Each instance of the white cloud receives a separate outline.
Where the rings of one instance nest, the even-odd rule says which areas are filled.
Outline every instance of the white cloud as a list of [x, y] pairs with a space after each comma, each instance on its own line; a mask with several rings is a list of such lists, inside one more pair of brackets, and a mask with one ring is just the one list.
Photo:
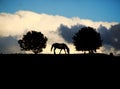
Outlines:
[[119, 24], [116, 22], [110, 22], [112, 23], [108, 22], [103, 22], [99, 21], [101, 22], [97, 22], [87, 19], [81, 19], [77, 17], [75, 17], [71, 19], [79, 24], [82, 24], [88, 26], [96, 28], [96, 29], [99, 28], [100, 25], [105, 26], [108, 30], [111, 26], [112, 25]]
[[[65, 42], [65, 41], [59, 34], [57, 30], [61, 24], [65, 25], [69, 27], [70, 27], [77, 24], [81, 24], [86, 26], [90, 26], [96, 28], [97, 28], [101, 25], [107, 27], [105, 28], [110, 28], [112, 24], [113, 25], [117, 24], [117, 22], [110, 22], [112, 23], [106, 22], [95, 22], [91, 20], [81, 19], [77, 17], [69, 18], [57, 15], [52, 15], [37, 13], [29, 11], [19, 11], [13, 14], [7, 13], [0, 13], [0, 37], [15, 36], [19, 37], [18, 38], [24, 34], [25, 34], [26, 31], [32, 30], [41, 31], [44, 35], [48, 37], [48, 40], [46, 49], [43, 50], [43, 53], [52, 53], [48, 50], [50, 50], [50, 47], [53, 42]], [[70, 44], [69, 45], [72, 51], [72, 53], [74, 53], [76, 52], [74, 46]]]

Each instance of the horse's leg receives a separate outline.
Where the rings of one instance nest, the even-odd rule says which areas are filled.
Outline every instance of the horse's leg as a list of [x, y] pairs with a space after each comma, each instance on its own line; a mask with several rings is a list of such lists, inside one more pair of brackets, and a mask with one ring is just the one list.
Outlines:
[[56, 54], [55, 50], [57, 49], [55, 47], [54, 49], [54, 54]]
[[64, 49], [65, 54], [66, 54], [66, 50]]
[[86, 54], [86, 51], [84, 51], [84, 54]]
[[61, 48], [59, 54], [61, 54], [62, 49]]

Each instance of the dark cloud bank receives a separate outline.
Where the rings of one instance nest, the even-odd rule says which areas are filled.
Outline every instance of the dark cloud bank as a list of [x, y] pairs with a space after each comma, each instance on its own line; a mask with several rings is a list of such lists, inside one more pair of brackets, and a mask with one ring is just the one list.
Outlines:
[[17, 39], [11, 36], [7, 36], [9, 37], [0, 37], [0, 53], [8, 54], [8, 53], [12, 54], [10, 53], [24, 53], [22, 52], [21, 52], [20, 48], [17, 42]]
[[106, 44], [112, 46], [114, 48], [116, 49], [114, 50], [120, 50], [120, 24], [112, 26], [110, 29], [108, 29], [102, 26], [99, 27], [98, 31], [100, 32], [101, 36], [101, 37], [103, 40], [103, 44]]
[[72, 43], [72, 38], [75, 33], [79, 31], [78, 30], [82, 28], [82, 27], [86, 27], [83, 25], [79, 25], [79, 24], [72, 26], [71, 27], [71, 28], [68, 27], [62, 24], [61, 24], [59, 28], [58, 29], [59, 34], [64, 38], [66, 42], [71, 43]]

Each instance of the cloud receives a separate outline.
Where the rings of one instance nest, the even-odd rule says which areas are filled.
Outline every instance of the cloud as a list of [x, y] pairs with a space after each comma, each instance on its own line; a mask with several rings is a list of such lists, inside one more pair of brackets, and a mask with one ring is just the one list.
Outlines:
[[11, 53], [9, 54], [14, 53], [23, 53], [25, 52], [21, 52], [21, 51], [16, 39], [14, 37], [10, 36], [8, 37], [0, 37], [0, 53], [6, 53], [4, 54]]
[[[98, 29], [101, 25], [105, 27], [106, 29], [105, 31], [111, 28], [111, 27], [119, 23], [115, 22], [110, 22], [112, 23], [106, 22], [96, 22], [91, 20], [81, 19], [77, 17], [69, 18], [57, 15], [52, 15], [40, 13], [36, 13], [31, 11], [25, 11], [21, 10], [13, 14], [7, 13], [0, 13], [0, 38], [2, 42], [0, 42], [0, 48], [3, 48], [2, 52], [13, 52], [11, 51], [17, 47], [18, 49], [18, 45], [17, 40], [21, 38], [24, 35], [22, 34], [26, 34], [27, 31], [32, 30], [39, 31], [43, 33], [44, 35], [48, 37], [48, 40], [46, 49], [43, 50], [43, 53], [51, 53], [50, 48], [52, 43], [57, 42], [65, 42], [69, 45], [71, 49], [71, 53], [75, 53], [76, 52], [74, 47], [71, 42], [72, 42], [72, 40], [71, 38], [74, 33], [78, 31], [78, 29], [79, 29], [84, 26], [90, 26], [95, 28]], [[5, 44], [8, 44], [8, 38], [13, 37], [14, 39], [14, 41], [12, 41], [12, 38], [11, 39], [11, 45], [7, 45]], [[113, 39], [117, 42], [118, 40], [118, 36], [116, 39]], [[20, 52], [20, 50], [18, 50], [14, 52]], [[4, 37], [4, 42], [2, 41], [3, 39]], [[4, 43], [6, 46], [3, 46]], [[116, 32], [115, 30], [114, 34]], [[110, 42], [106, 43], [109, 44], [109, 43]], [[106, 39], [107, 41], [107, 38]]]
[[86, 27], [83, 25], [81, 25], [79, 24], [71, 26], [70, 28], [62, 24], [61, 24], [59, 28], [58, 29], [59, 34], [63, 37], [65, 41], [69, 43], [73, 43], [73, 39], [72, 38], [77, 31], [78, 33], [78, 29], [79, 31], [82, 27]]
[[23, 34], [23, 33], [26, 29], [31, 30], [29, 29], [34, 29], [40, 31], [46, 32], [47, 30], [47, 32], [51, 30], [51, 31], [55, 31], [61, 24], [63, 24], [69, 27], [74, 26], [72, 25], [80, 24], [88, 26], [90, 26], [98, 28], [101, 24], [106, 27], [108, 28], [112, 25], [118, 24], [115, 22], [110, 23], [106, 22], [94, 22], [91, 20], [84, 20], [77, 17], [69, 18], [57, 15], [51, 15], [45, 14], [41, 14], [29, 11], [19, 11], [13, 14], [5, 13], [0, 13], [0, 36], [6, 36], [13, 35], [11, 36], [18, 35]]
[[[115, 25], [111, 26], [111, 28], [107, 29], [106, 27], [102, 26], [101, 25], [98, 29], [100, 33], [103, 40], [103, 44], [106, 45], [107, 45], [116, 51], [119, 51], [120, 49], [120, 24]], [[105, 47], [105, 48], [109, 49], [106, 47]]]
[[[98, 31], [100, 33], [101, 37], [102, 41], [103, 39], [102, 45], [103, 43], [103, 47], [100, 47], [102, 48], [98, 51], [101, 52], [108, 53], [112, 52], [116, 54], [119, 53], [120, 55], [120, 24], [115, 24], [117, 25], [113, 25], [109, 28], [108, 28], [104, 26], [100, 25], [98, 29], [95, 30]], [[86, 25], [82, 25], [78, 24], [77, 25], [71, 26], [71, 28], [68, 27], [64, 25], [61, 25], [58, 29], [58, 30], [60, 34], [64, 39], [65, 41], [72, 44], [73, 40], [72, 38], [75, 33], [79, 31], [77, 30], [79, 30]]]

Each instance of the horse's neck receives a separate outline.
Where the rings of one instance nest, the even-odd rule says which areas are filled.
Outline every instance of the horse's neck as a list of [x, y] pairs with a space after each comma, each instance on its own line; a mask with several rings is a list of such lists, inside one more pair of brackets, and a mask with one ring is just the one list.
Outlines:
[[64, 46], [66, 47], [64, 48], [69, 49], [67, 45]]

